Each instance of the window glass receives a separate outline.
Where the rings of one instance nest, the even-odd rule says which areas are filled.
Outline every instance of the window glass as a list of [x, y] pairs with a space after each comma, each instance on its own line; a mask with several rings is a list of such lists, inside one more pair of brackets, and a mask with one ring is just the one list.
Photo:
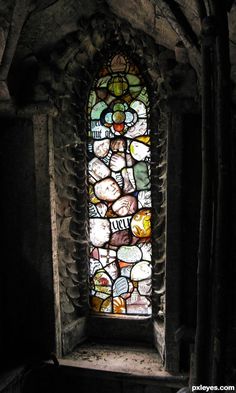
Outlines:
[[143, 79], [136, 65], [123, 54], [116, 54], [104, 65], [95, 81], [89, 97], [88, 108], [89, 130], [88, 155], [89, 209], [90, 244], [90, 299], [91, 309], [95, 312], [102, 313], [136, 315], [151, 315], [151, 309], [152, 273], [151, 256], [151, 189], [150, 156], [149, 101], [146, 87]]

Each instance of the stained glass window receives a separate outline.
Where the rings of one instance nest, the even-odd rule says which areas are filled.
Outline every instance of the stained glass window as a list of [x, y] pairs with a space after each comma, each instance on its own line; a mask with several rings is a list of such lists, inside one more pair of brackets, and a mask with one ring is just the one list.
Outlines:
[[124, 55], [119, 53], [113, 56], [101, 70], [90, 93], [88, 105], [89, 132], [88, 153], [89, 209], [90, 245], [90, 303], [93, 311], [101, 313], [136, 315], [151, 315], [151, 293], [152, 289], [151, 280], [152, 271], [151, 258], [152, 251], [151, 244], [151, 201], [149, 103], [147, 90], [143, 79], [136, 65]]

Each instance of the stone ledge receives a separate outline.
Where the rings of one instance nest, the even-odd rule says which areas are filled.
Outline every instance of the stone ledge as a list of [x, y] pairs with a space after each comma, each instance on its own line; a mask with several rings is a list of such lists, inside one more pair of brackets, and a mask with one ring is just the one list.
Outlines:
[[[80, 375], [87, 376], [91, 378], [103, 378], [116, 380], [120, 379], [132, 382], [170, 387], [175, 387], [180, 388], [188, 385], [188, 375], [184, 374], [172, 374], [164, 370], [159, 356], [155, 349], [150, 347], [138, 346], [129, 346], [107, 345], [89, 343], [81, 345], [70, 354], [62, 358], [58, 359], [60, 368], [64, 369], [65, 373], [79, 377]], [[49, 364], [53, 364], [50, 360]]]

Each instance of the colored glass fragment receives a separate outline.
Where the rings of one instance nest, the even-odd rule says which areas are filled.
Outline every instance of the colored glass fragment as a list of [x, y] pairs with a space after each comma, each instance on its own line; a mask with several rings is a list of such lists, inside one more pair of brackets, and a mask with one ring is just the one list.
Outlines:
[[149, 112], [149, 101], [146, 87], [137, 66], [127, 59], [125, 55], [118, 53], [109, 60], [100, 71], [99, 77], [95, 82], [90, 94], [88, 102], [89, 130], [88, 134], [90, 139], [88, 146], [89, 159], [88, 166], [89, 195], [90, 261], [90, 300], [91, 308], [94, 312], [105, 313], [136, 315], [150, 315], [152, 310], [150, 298], [152, 290], [151, 239], [151, 207], [150, 156], [150, 139], [148, 126]]
[[141, 238], [149, 237], [151, 234], [151, 213], [150, 209], [141, 209], [135, 214], [134, 215], [131, 222], [131, 229], [134, 235], [135, 236]]

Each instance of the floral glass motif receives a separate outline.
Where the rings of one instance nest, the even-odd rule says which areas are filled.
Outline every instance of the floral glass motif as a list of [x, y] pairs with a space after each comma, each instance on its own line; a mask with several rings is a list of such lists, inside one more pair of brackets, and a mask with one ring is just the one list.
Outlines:
[[150, 170], [150, 131], [148, 127], [149, 119], [149, 101], [146, 87], [143, 79], [136, 65], [123, 54], [115, 54], [101, 70], [90, 93], [88, 107], [89, 123], [88, 164], [89, 198], [90, 256], [90, 302], [93, 312], [134, 315], [151, 315], [151, 277], [152, 273], [151, 256], [151, 193]]

